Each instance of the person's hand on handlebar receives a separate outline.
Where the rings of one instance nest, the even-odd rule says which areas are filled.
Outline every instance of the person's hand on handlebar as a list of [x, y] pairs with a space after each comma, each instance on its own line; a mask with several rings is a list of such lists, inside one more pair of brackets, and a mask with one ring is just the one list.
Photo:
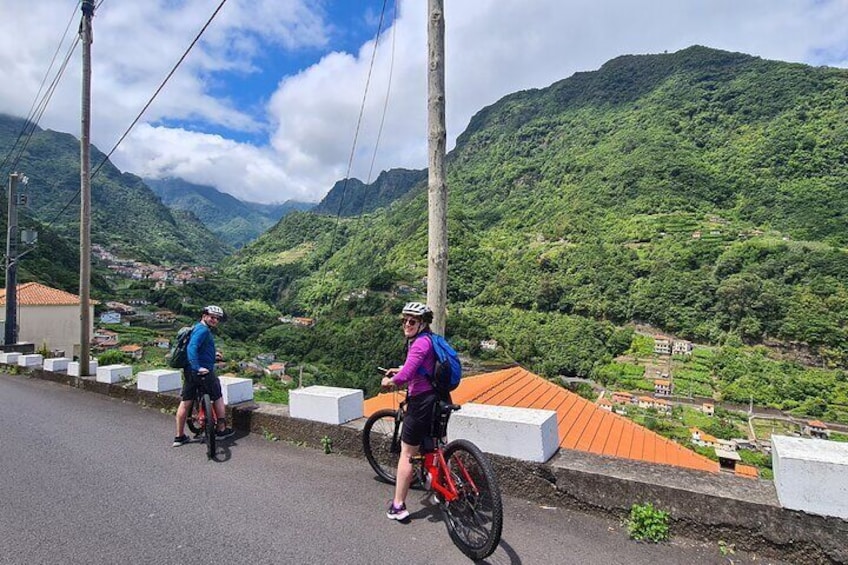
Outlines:
[[384, 374], [384, 376], [381, 381], [381, 388], [386, 389], [391, 388], [395, 386], [391, 379], [396, 374], [399, 372], [399, 368], [392, 368], [386, 369], [382, 367], [378, 367], [378, 370]]

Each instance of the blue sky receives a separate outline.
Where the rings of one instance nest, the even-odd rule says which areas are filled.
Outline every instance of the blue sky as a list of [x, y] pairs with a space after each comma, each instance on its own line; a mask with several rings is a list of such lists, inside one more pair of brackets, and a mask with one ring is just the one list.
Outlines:
[[[201, 40], [112, 158], [120, 169], [147, 177], [178, 176], [255, 202], [318, 201], [347, 171], [383, 2], [375, 0], [228, 0]], [[514, 91], [543, 87], [580, 71], [593, 71], [610, 59], [623, 54], [671, 52], [696, 44], [779, 60], [848, 68], [848, 1], [836, 0], [445, 0], [447, 120], [449, 149], [477, 111]], [[214, 11], [221, 0], [100, 0], [94, 22], [92, 140], [103, 152], [111, 149]], [[365, 181], [392, 167], [424, 168], [426, 164], [426, 1], [420, 0], [389, 0], [350, 174]], [[5, 0], [0, 25], [0, 112], [26, 116], [68, 23], [73, 38], [80, 18], [76, 0], [39, 0], [24, 3]], [[80, 50], [75, 53], [39, 125], [79, 136]], [[60, 49], [60, 60], [70, 44], [67, 39]], [[377, 143], [385, 106], [385, 123]]]

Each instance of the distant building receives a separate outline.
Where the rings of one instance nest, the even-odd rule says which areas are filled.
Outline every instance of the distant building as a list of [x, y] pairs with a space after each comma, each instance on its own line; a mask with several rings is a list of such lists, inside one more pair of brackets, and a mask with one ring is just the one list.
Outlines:
[[310, 328], [315, 325], [315, 321], [313, 318], [303, 317], [296, 317], [292, 319], [292, 324], [299, 327], [306, 327]]
[[693, 344], [686, 340], [674, 340], [672, 346], [672, 355], [683, 355], [687, 356], [692, 354], [693, 348]]
[[656, 395], [661, 396], [670, 396], [672, 392], [673, 388], [672, 381], [665, 379], [655, 379], [654, 382], [654, 391]]
[[613, 403], [609, 399], [605, 398], [599, 398], [596, 403], [601, 409], [611, 412], [613, 411]]
[[498, 346], [498, 342], [493, 339], [488, 340], [481, 340], [480, 345], [481, 349], [485, 351], [495, 351]]
[[621, 391], [617, 391], [612, 394], [612, 402], [620, 404], [635, 404], [635, 397], [630, 393]]
[[714, 404], [710, 403], [703, 403], [701, 409], [701, 411], [705, 414], [709, 416], [714, 416], [714, 413], [715, 409]]
[[108, 348], [117, 346], [119, 342], [119, 334], [113, 331], [104, 329], [98, 329], [94, 331], [92, 338], [92, 345], [101, 348]]
[[117, 324], [121, 322], [121, 315], [119, 312], [111, 311], [101, 313], [100, 318], [100, 323], [105, 324]]
[[804, 428], [804, 433], [814, 438], [825, 439], [829, 439], [830, 431], [827, 426], [822, 422], [817, 420], [807, 421], [807, 424]]
[[667, 355], [671, 354], [671, 343], [669, 339], [665, 338], [658, 338], [660, 337], [654, 339], [654, 353], [661, 355]]
[[702, 431], [696, 427], [690, 428], [691, 442], [702, 447], [710, 447], [715, 448], [720, 446], [719, 440], [715, 437]]
[[143, 348], [138, 345], [132, 344], [120, 347], [120, 351], [130, 356], [133, 360], [138, 360], [142, 359], [143, 355]]
[[170, 348], [170, 340], [166, 337], [161, 336], [154, 339], [154, 345], [158, 348], [166, 349]]
[[278, 377], [285, 374], [286, 367], [286, 363], [274, 363], [265, 368], [264, 372], [267, 374]]

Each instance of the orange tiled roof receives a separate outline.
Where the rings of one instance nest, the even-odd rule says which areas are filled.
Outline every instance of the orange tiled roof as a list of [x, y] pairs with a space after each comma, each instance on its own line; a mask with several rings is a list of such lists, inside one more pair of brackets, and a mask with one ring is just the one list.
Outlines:
[[[605, 455], [714, 472], [720, 471], [718, 464], [621, 416], [600, 408], [594, 403], [520, 367], [515, 367], [494, 372], [463, 378], [459, 386], [452, 394], [453, 401], [459, 404], [472, 403], [553, 410], [557, 413], [558, 429], [561, 447]], [[366, 400], [364, 408], [366, 417], [379, 409], [396, 407], [398, 401], [393, 393], [385, 393]]]
[[[20, 305], [25, 305], [29, 306], [79, 305], [80, 301], [79, 296], [34, 282], [31, 282], [17, 285], [16, 301]], [[6, 300], [6, 293], [5, 289], [0, 289], [0, 304], [5, 304]], [[96, 304], [95, 300], [90, 303]]]
[[828, 428], [827, 427], [823, 422], [817, 420], [807, 422], [810, 427], [824, 428]]
[[759, 473], [757, 468], [753, 466], [741, 464], [736, 464], [734, 474], [748, 478], [753, 478], [755, 479], [759, 477]]
[[142, 347], [136, 344], [132, 344], [130, 345], [126, 345], [119, 348], [120, 351], [131, 353], [144, 349]]

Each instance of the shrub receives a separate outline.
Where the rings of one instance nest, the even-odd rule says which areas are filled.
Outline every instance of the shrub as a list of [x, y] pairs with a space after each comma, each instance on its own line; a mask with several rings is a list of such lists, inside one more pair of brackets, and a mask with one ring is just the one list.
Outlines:
[[115, 364], [126, 364], [128, 360], [128, 356], [119, 350], [107, 350], [98, 357], [98, 365], [103, 366]]
[[654, 508], [650, 502], [642, 505], [634, 504], [631, 508], [630, 517], [627, 523], [629, 533], [631, 538], [636, 540], [656, 542], [665, 541], [669, 536], [669, 529], [668, 522], [670, 513]]

